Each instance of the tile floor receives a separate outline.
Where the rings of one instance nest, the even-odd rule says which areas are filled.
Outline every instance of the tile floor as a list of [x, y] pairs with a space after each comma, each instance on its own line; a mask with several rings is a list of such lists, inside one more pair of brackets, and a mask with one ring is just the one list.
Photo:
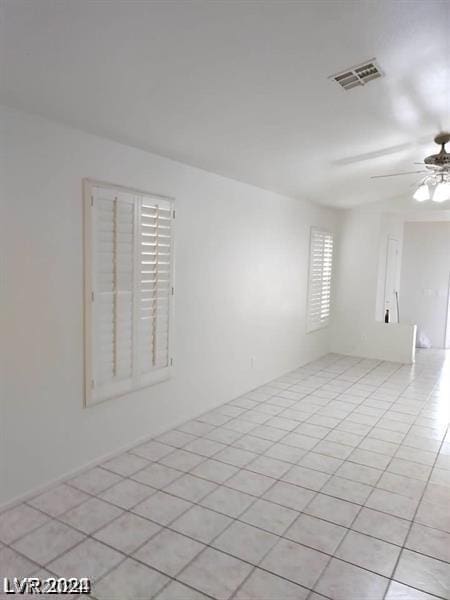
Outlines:
[[333, 355], [317, 360], [96, 467], [20, 505], [0, 513], [0, 576], [40, 576], [92, 577], [92, 599], [199, 600], [203, 598], [273, 600], [330, 598], [336, 600], [413, 600], [450, 599], [450, 436], [447, 432], [450, 409], [450, 353], [422, 351], [414, 367]]

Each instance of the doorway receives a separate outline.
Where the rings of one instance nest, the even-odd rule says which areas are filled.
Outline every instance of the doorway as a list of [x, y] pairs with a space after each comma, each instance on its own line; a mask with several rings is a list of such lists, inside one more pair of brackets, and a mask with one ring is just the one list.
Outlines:
[[447, 307], [446, 326], [444, 344], [444, 348], [446, 349], [450, 349], [450, 273], [449, 275], [449, 281], [447, 297]]
[[399, 248], [399, 240], [389, 235], [387, 241], [386, 264], [385, 276], [384, 297], [384, 312], [389, 309], [390, 322], [399, 322], [399, 317], [397, 303], [398, 262]]

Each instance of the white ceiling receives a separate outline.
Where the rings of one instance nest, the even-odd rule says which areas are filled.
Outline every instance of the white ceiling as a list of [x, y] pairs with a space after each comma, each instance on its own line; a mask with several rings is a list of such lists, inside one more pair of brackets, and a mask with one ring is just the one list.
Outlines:
[[[290, 195], [340, 207], [376, 201], [406, 200], [418, 175], [370, 181], [371, 175], [421, 168], [411, 164], [437, 149], [430, 139], [440, 130], [450, 128], [450, 0], [330, 1], [237, 0], [233, 1], [1, 0], [2, 21], [0, 102], [7, 104], [243, 181]], [[328, 76], [375, 56], [386, 77], [347, 92], [339, 88]]]

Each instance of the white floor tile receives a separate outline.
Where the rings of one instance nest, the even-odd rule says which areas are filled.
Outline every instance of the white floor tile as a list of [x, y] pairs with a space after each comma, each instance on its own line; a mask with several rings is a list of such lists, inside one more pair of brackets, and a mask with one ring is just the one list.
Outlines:
[[119, 517], [95, 533], [94, 537], [108, 545], [126, 554], [130, 554], [161, 529], [160, 526], [148, 520], [128, 512], [125, 512]]
[[154, 488], [137, 482], [130, 479], [124, 479], [124, 480], [112, 486], [100, 494], [100, 498], [123, 509], [130, 509], [143, 500], [156, 492]]
[[37, 571], [38, 565], [12, 549], [5, 546], [5, 547], [0, 548], [0, 556], [1, 576], [10, 578], [17, 577], [25, 577], [30, 575]]
[[410, 522], [391, 515], [386, 513], [367, 508], [363, 508], [358, 515], [352, 525], [352, 529], [359, 532], [364, 533], [399, 546], [403, 545], [410, 527]]
[[424, 492], [425, 486], [425, 482], [424, 482], [393, 473], [385, 472], [377, 482], [376, 487], [405, 496], [413, 500], [419, 500]]
[[284, 461], [269, 457], [264, 455], [265, 456], [260, 456], [255, 459], [247, 465], [247, 469], [276, 479], [279, 478], [290, 469], [291, 465]]
[[293, 542], [282, 539], [277, 544], [270, 552], [262, 562], [260, 566], [264, 569], [289, 580], [309, 588], [313, 586], [320, 575], [328, 563], [329, 557], [322, 553]]
[[85, 536], [71, 528], [57, 521], [52, 520], [30, 533], [13, 544], [14, 549], [41, 565], [45, 565], [53, 559], [81, 541]]
[[192, 502], [197, 502], [217, 488], [216, 484], [207, 480], [193, 476], [189, 474], [185, 474], [168, 485], [164, 488], [165, 492]]
[[315, 549], [329, 554], [333, 554], [347, 532], [347, 528], [305, 514], [301, 514], [292, 526], [284, 533], [284, 537]]
[[81, 491], [73, 488], [65, 484], [62, 484], [28, 501], [28, 504], [54, 517], [55, 517], [80, 504], [85, 500], [89, 499], [88, 495]]
[[255, 565], [259, 563], [263, 557], [275, 544], [279, 538], [272, 534], [242, 522], [236, 521], [210, 544], [217, 549], [251, 563]]
[[153, 597], [169, 580], [166, 576], [131, 559], [127, 559], [109, 573], [93, 586], [93, 593], [98, 600], [135, 600]]
[[149, 464], [149, 461], [139, 456], [129, 453], [124, 453], [102, 464], [103, 468], [123, 476], [128, 476], [140, 470]]
[[347, 535], [336, 553], [336, 557], [340, 558], [355, 565], [365, 568], [386, 577], [391, 577], [393, 571], [400, 552], [400, 547], [360, 533], [350, 531]]
[[173, 452], [173, 447], [162, 443], [151, 440], [151, 441], [145, 443], [138, 446], [131, 451], [132, 453], [147, 459], [151, 461], [156, 461], [169, 454]]
[[337, 559], [332, 559], [315, 588], [316, 591], [334, 600], [382, 600], [390, 580], [353, 565], [344, 562]]
[[201, 505], [206, 507], [235, 518], [242, 514], [250, 504], [256, 501], [254, 497], [239, 491], [229, 488], [221, 486], [201, 501]]
[[223, 553], [212, 548], [208, 548], [193, 561], [178, 577], [179, 580], [215, 598], [223, 600], [228, 600], [234, 592], [247, 576], [252, 569], [251, 565]]
[[360, 510], [360, 506], [349, 502], [319, 493], [308, 505], [305, 509], [306, 514], [327, 520], [334, 523], [347, 527], [349, 527], [351, 523]]
[[240, 516], [240, 520], [275, 534], [280, 535], [288, 528], [300, 514], [296, 511], [262, 499], [259, 499]]
[[86, 577], [95, 582], [99, 578], [116, 565], [123, 560], [123, 555], [95, 540], [91, 539], [87, 539], [48, 565], [48, 569], [61, 577], [75, 577], [77, 578]]
[[243, 469], [226, 481], [226, 486], [255, 496], [261, 496], [266, 491], [275, 483], [274, 479], [258, 473], [254, 473]]
[[181, 472], [161, 464], [157, 463], [151, 463], [150, 465], [134, 474], [131, 478], [136, 481], [150, 486], [156, 489], [160, 489], [163, 488], [182, 476]]
[[450, 599], [450, 569], [448, 563], [413, 552], [405, 549], [402, 552], [398, 566], [394, 574], [394, 579], [400, 582], [428, 593], [434, 594], [443, 598]]
[[157, 596], [157, 600], [209, 600], [209, 598], [203, 594], [177, 581], [173, 580], [168, 586], [164, 588], [162, 592]]
[[92, 498], [73, 509], [69, 510], [60, 517], [62, 521], [76, 529], [88, 534], [100, 528], [120, 515], [122, 510], [108, 503], [96, 498]]
[[0, 541], [9, 544], [24, 535], [39, 527], [48, 521], [49, 517], [37, 510], [24, 504], [21, 504], [0, 514]]
[[316, 492], [298, 486], [281, 481], [279, 481], [264, 494], [264, 499], [298, 511], [303, 510], [314, 497]]
[[219, 484], [224, 482], [238, 472], [239, 468], [213, 459], [209, 459], [202, 462], [192, 469], [191, 473], [196, 476], [200, 477]]
[[100, 467], [95, 467], [82, 473], [68, 482], [70, 485], [75, 487], [90, 494], [97, 494], [103, 491], [107, 488], [120, 481], [122, 477], [118, 475]]
[[280, 599], [287, 600], [306, 600], [309, 594], [309, 590], [263, 570], [256, 568], [235, 595], [235, 600], [276, 600]]
[[371, 493], [373, 488], [363, 483], [352, 481], [335, 475], [330, 478], [321, 490], [321, 492], [338, 498], [359, 504], [363, 504]]
[[374, 486], [382, 475], [383, 471], [367, 466], [349, 462], [344, 462], [337, 470], [335, 474], [340, 477], [341, 477], [369, 485]]
[[135, 558], [162, 572], [167, 575], [175, 576], [197, 555], [203, 550], [204, 545], [183, 535], [167, 530], [163, 530], [133, 554]]
[[247, 465], [257, 457], [256, 453], [246, 450], [238, 448], [231, 447], [227, 447], [221, 451], [216, 454], [214, 458], [217, 460], [230, 465], [241, 468]]
[[219, 535], [226, 527], [232, 523], [232, 518], [200, 506], [194, 506], [182, 515], [171, 524], [171, 528], [183, 534], [206, 544], [210, 543], [212, 539]]
[[418, 500], [413, 500], [405, 496], [380, 489], [374, 489], [365, 504], [367, 507], [403, 518], [412, 519], [418, 504]]
[[181, 449], [175, 451], [159, 460], [161, 464], [168, 466], [183, 472], [187, 472], [194, 468], [205, 460], [205, 458], [199, 455]]
[[343, 464], [343, 460], [332, 457], [326, 456], [315, 452], [311, 452], [304, 455], [304, 457], [300, 460], [298, 464], [306, 467], [330, 474], [332, 474]]
[[432, 596], [428, 594], [415, 589], [392, 580], [387, 593], [384, 600], [436, 600], [436, 596]]
[[450, 534], [440, 530], [424, 526], [414, 522], [404, 547], [421, 553], [445, 562], [450, 563]]
[[191, 507], [192, 503], [180, 498], [161, 492], [157, 492], [133, 508], [133, 512], [139, 515], [152, 520], [161, 525], [167, 525], [176, 518]]
[[295, 465], [290, 468], [288, 472], [283, 475], [281, 479], [286, 482], [313, 490], [319, 491], [323, 487], [330, 477], [329, 474], [324, 473], [298, 465]]

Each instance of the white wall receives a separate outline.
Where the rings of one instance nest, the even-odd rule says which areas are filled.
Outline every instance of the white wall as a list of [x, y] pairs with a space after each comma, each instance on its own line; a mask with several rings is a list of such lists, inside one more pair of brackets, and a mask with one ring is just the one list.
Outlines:
[[385, 325], [383, 321], [383, 308], [386, 261], [386, 252], [388, 236], [392, 236], [399, 240], [401, 247], [402, 239], [403, 221], [399, 215], [384, 214], [375, 207], [345, 211], [342, 224], [341, 241], [336, 265], [335, 288], [335, 306], [332, 330], [331, 347], [334, 352], [357, 356], [402, 362], [409, 362], [413, 361], [414, 335], [414, 327]]
[[430, 339], [433, 347], [440, 348], [444, 347], [450, 270], [450, 222], [407, 222], [405, 226], [401, 280], [402, 293], [401, 298], [402, 312], [404, 319], [410, 322], [417, 323], [419, 332], [423, 331]]
[[359, 350], [367, 324], [375, 319], [379, 238], [380, 232], [380, 216], [363, 210], [349, 210], [344, 212], [344, 219], [342, 224], [341, 241], [336, 262], [335, 293], [335, 306], [333, 323], [332, 350], [339, 352], [353, 354]]
[[[2, 455], [7, 454], [6, 474], [1, 479], [0, 504], [145, 436], [156, 434], [329, 351], [328, 330], [305, 335], [305, 311], [309, 232], [311, 224], [337, 229], [338, 213], [252, 187], [32, 116], [5, 109], [0, 112], [6, 132], [7, 165], [3, 242], [3, 312], [4, 316], [2, 342], [7, 341], [1, 428], [3, 432]], [[83, 371], [83, 286], [81, 178], [90, 177], [175, 197], [177, 212], [176, 228], [175, 373], [170, 381], [88, 409], [82, 409]], [[256, 356], [254, 370], [250, 366], [250, 356]]]

